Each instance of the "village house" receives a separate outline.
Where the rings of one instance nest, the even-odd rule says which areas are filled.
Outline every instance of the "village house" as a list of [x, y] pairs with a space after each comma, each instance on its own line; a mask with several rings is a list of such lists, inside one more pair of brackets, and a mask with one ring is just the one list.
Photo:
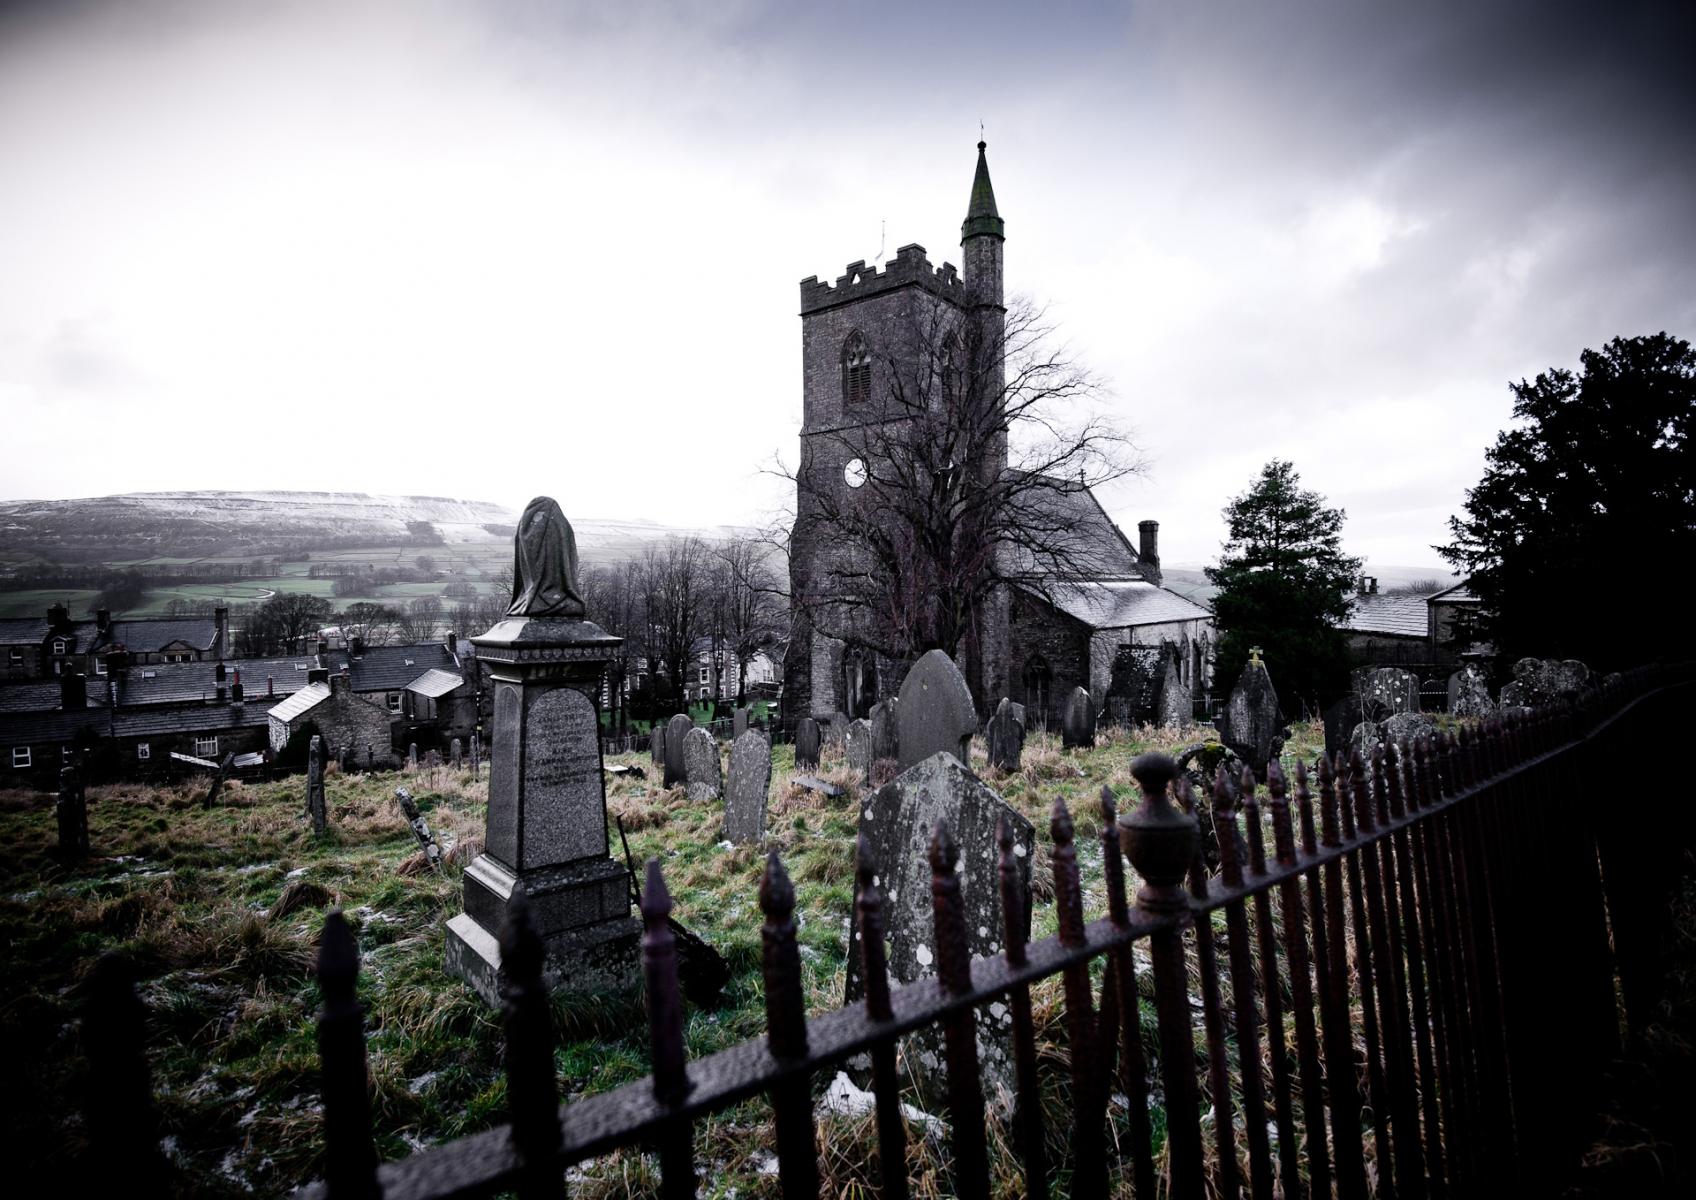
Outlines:
[[51, 677], [73, 668], [94, 677], [107, 674], [106, 657], [116, 649], [127, 651], [131, 665], [212, 661], [225, 657], [229, 646], [227, 608], [219, 607], [210, 617], [113, 619], [108, 610], [98, 610], [93, 619], [72, 620], [65, 606], [57, 603], [47, 610], [45, 620], [31, 618], [0, 620], [0, 680]]
[[1489, 656], [1493, 648], [1474, 636], [1481, 604], [1465, 580], [1430, 595], [1388, 594], [1380, 591], [1376, 577], [1363, 575], [1351, 600], [1350, 616], [1341, 624], [1355, 666], [1391, 665], [1428, 673], [1448, 672], [1466, 657]]

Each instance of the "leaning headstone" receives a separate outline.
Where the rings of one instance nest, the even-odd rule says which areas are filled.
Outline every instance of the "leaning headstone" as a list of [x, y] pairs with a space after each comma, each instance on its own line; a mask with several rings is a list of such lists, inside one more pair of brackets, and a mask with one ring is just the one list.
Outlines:
[[1512, 669], [1513, 680], [1502, 689], [1501, 701], [1502, 707], [1536, 707], [1575, 699], [1589, 683], [1590, 671], [1584, 663], [1576, 660], [1543, 660], [1524, 658], [1515, 663]]
[[395, 788], [395, 796], [428, 864], [439, 873], [442, 867], [442, 850], [429, 829], [413, 797], [405, 787]]
[[837, 798], [843, 795], [843, 789], [835, 784], [809, 776], [791, 776], [791, 786], [815, 792], [828, 798]]
[[1093, 747], [1095, 742], [1096, 722], [1096, 713], [1093, 700], [1088, 690], [1077, 686], [1069, 695], [1065, 705], [1062, 722], [1062, 744], [1066, 748]]
[[58, 837], [58, 851], [61, 857], [72, 860], [84, 858], [90, 851], [85, 790], [77, 769], [71, 765], [61, 768], [59, 794], [55, 809]]
[[733, 710], [732, 719], [732, 740], [738, 738], [748, 730], [751, 710], [746, 707], [739, 707]]
[[717, 743], [708, 730], [696, 727], [689, 730], [683, 740], [684, 776], [688, 798], [696, 802], [718, 799], [722, 791], [721, 767]]
[[812, 717], [803, 717], [797, 724], [794, 743], [794, 759], [796, 768], [805, 768], [816, 769], [819, 764], [821, 745], [821, 732], [818, 724]]
[[[1034, 826], [949, 752], [938, 752], [914, 765], [865, 801], [859, 824], [860, 844], [868, 847], [876, 867], [874, 882], [881, 892], [888, 943], [888, 970], [892, 982], [907, 983], [937, 973], [930, 844], [940, 821], [958, 849], [968, 951], [973, 958], [993, 958], [1002, 953], [1004, 932], [999, 891], [998, 822], [1007, 821], [1023, 887], [1028, 890], [1035, 842]], [[991, 1096], [1000, 1087], [1013, 1091], [1009, 1009], [996, 1003], [977, 1010], [979, 1055]], [[944, 1066], [941, 1040], [934, 1028], [908, 1038], [902, 1050], [909, 1068], [923, 1077], [942, 1079]], [[864, 996], [864, 981], [856, 905], [847, 964], [846, 998], [850, 1003]], [[1023, 909], [1028, 923], [1028, 898]]]
[[1283, 721], [1277, 696], [1265, 664], [1255, 655], [1244, 667], [1217, 722], [1221, 741], [1253, 769], [1257, 779], [1264, 779], [1268, 762], [1280, 752], [1289, 733]]
[[462, 765], [462, 743], [460, 739], [456, 737], [451, 740], [450, 747], [450, 756], [452, 765], [455, 770], [461, 769]]
[[1191, 688], [1183, 682], [1176, 654], [1167, 654], [1156, 714], [1160, 726], [1183, 728], [1193, 724], [1193, 698]]
[[666, 727], [664, 723], [656, 722], [651, 728], [649, 740], [649, 747], [651, 766], [663, 773], [666, 757], [665, 749]]
[[986, 728], [988, 758], [991, 765], [1004, 771], [1020, 770], [1025, 732], [1022, 716], [1022, 707], [1003, 697]]
[[963, 764], [970, 764], [969, 747], [971, 736], [977, 732], [978, 720], [969, 690], [958, 668], [950, 657], [939, 648], [923, 654], [907, 673], [899, 693], [898, 721], [899, 760], [904, 770], [939, 752], [951, 753]]
[[683, 784], [686, 779], [684, 756], [685, 737], [695, 727], [692, 719], [686, 714], [676, 714], [667, 721], [665, 736], [665, 756], [663, 786], [671, 787]]
[[862, 718], [849, 723], [845, 737], [845, 748], [848, 764], [856, 773], [862, 786], [869, 783], [872, 763], [872, 727], [869, 720]]
[[898, 697], [891, 697], [873, 706], [869, 717], [872, 727], [874, 761], [899, 758]]
[[1461, 669], [1450, 676], [1447, 683], [1447, 707], [1450, 714], [1459, 717], [1482, 717], [1494, 712], [1496, 706], [1490, 695], [1487, 679], [1475, 663], [1466, 663]]
[[322, 738], [315, 734], [310, 738], [308, 754], [307, 791], [307, 811], [315, 834], [322, 834], [326, 827], [326, 809], [324, 775], [324, 751]]
[[555, 502], [537, 497], [520, 517], [515, 538], [512, 602], [503, 620], [473, 640], [479, 659], [491, 665], [493, 710], [484, 849], [464, 871], [465, 910], [449, 921], [444, 956], [448, 971], [468, 981], [492, 1007], [502, 1004], [500, 933], [519, 894], [527, 896], [530, 914], [545, 947], [544, 977], [550, 985], [580, 992], [629, 991], [638, 985], [641, 924], [631, 913], [630, 870], [609, 855], [604, 777], [601, 767], [599, 700], [604, 672], [622, 642], [588, 620], [578, 580], [575, 536]]
[[772, 771], [771, 749], [766, 737], [758, 731], [745, 731], [732, 742], [726, 790], [724, 838], [734, 844], [757, 842], [765, 837], [768, 798]]
[[1366, 719], [1379, 722], [1398, 713], [1417, 712], [1420, 708], [1420, 687], [1418, 677], [1411, 672], [1398, 668], [1385, 666], [1360, 668], [1351, 673], [1354, 690], [1360, 697]]
[[1351, 691], [1323, 711], [1322, 715], [1325, 751], [1329, 757], [1350, 749], [1353, 730], [1366, 720], [1361, 695]]

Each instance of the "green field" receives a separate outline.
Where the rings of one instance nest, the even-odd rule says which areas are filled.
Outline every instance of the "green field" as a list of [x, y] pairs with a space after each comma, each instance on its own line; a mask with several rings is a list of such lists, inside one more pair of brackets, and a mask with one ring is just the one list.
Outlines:
[[[68, 1107], [81, 1093], [86, 1067], [70, 1037], [81, 1003], [76, 987], [103, 951], [117, 949], [136, 964], [149, 1017], [149, 1058], [168, 1145], [190, 1195], [282, 1195], [321, 1169], [314, 1017], [320, 999], [309, 968], [324, 906], [337, 901], [351, 917], [360, 945], [375, 1128], [384, 1158], [500, 1123], [505, 1097], [498, 1018], [443, 969], [443, 923], [460, 909], [465, 850], [438, 877], [424, 867], [391, 793], [404, 781], [447, 846], [468, 847], [482, 831], [488, 779], [445, 771], [329, 778], [330, 833], [315, 840], [302, 813], [302, 780], [228, 787], [216, 809], [200, 806], [205, 785], [93, 787], [89, 817], [95, 858], [68, 868], [53, 858], [52, 796], [0, 790], [0, 1004], [7, 1015], [20, 1145], [35, 1148], [56, 1171], [77, 1155], [80, 1133]], [[623, 819], [636, 858], [661, 857], [678, 918], [724, 954], [734, 975], [720, 1008], [687, 1010], [687, 1051], [694, 1058], [764, 1034], [758, 885], [765, 857], [758, 847], [721, 845], [722, 803], [697, 803], [656, 781], [609, 777], [608, 812]], [[796, 885], [806, 1007], [816, 1014], [841, 1003], [854, 844], [861, 794], [846, 763], [828, 756], [818, 774], [846, 789], [836, 801], [791, 786], [792, 751], [776, 749], [768, 845], [781, 854]], [[1173, 749], [1170, 738], [1112, 730], [1090, 751], [1064, 752], [1045, 734], [1028, 739], [1023, 770], [1007, 776], [987, 769], [975, 745], [977, 769], [1039, 829], [1033, 938], [1055, 931], [1047, 816], [1057, 794], [1073, 807], [1090, 914], [1103, 909], [1098, 789], [1131, 792], [1130, 759], [1145, 748]], [[554, 1063], [562, 1096], [598, 1093], [647, 1074], [649, 1055], [645, 1019], [628, 1003], [558, 996], [553, 1009], [560, 1040]], [[774, 1149], [769, 1104], [757, 1099], [697, 1125], [695, 1151], [706, 1196], [776, 1197], [778, 1180], [761, 1168]], [[826, 1196], [875, 1194], [874, 1118], [825, 1116], [819, 1123]], [[1060, 978], [1034, 989], [1054, 1163], [1062, 1161], [1068, 1103]], [[658, 1194], [654, 1159], [632, 1149], [592, 1162], [571, 1187], [574, 1198]], [[926, 1137], [915, 1123], [908, 1162], [915, 1197], [947, 1194], [945, 1138]], [[999, 1195], [1018, 1192], [1010, 1130], [995, 1112], [987, 1115]], [[1313, 755], [1318, 728], [1298, 726], [1289, 759]], [[943, 1115], [938, 1103], [910, 1090], [907, 1102]], [[1115, 1129], [1124, 1132], [1125, 1109], [1115, 1104]], [[646, 765], [646, 755], [611, 760]]]

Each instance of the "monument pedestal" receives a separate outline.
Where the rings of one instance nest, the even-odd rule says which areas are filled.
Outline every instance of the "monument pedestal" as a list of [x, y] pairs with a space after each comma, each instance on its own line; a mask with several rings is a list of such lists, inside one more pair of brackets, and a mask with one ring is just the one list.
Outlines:
[[491, 1006], [501, 1003], [499, 937], [516, 887], [524, 887], [532, 920], [546, 947], [545, 975], [550, 985], [577, 991], [622, 991], [639, 981], [640, 921], [632, 914], [628, 870], [609, 856], [599, 729], [598, 699], [602, 669], [620, 642], [589, 621], [518, 617], [507, 619], [473, 641], [482, 660], [492, 666], [493, 721], [485, 850], [465, 871], [465, 911], [449, 921], [445, 954], [448, 971], [467, 980]]

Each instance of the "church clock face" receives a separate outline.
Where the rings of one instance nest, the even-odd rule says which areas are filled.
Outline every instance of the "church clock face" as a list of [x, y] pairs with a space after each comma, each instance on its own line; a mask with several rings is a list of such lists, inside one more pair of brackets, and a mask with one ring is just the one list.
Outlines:
[[865, 462], [859, 458], [853, 458], [844, 467], [844, 479], [848, 486], [856, 489], [862, 486], [866, 481], [868, 474]]

